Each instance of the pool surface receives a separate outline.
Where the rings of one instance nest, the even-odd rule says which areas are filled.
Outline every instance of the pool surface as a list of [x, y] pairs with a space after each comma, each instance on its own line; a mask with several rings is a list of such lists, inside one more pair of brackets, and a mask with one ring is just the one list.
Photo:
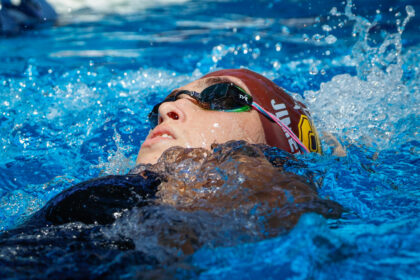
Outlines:
[[[418, 120], [420, 77], [419, 1], [355, 1], [347, 3], [340, 1], [208, 1], [162, 0], [149, 3], [112, 0], [100, 5], [93, 1], [54, 0], [50, 2], [58, 11], [60, 20], [54, 25], [43, 25], [16, 35], [0, 37], [0, 230], [5, 231], [16, 227], [54, 196], [73, 185], [95, 177], [113, 174], [126, 174], [134, 165], [139, 146], [149, 131], [147, 116], [153, 105], [172, 90], [213, 70], [246, 67], [271, 79], [308, 105], [322, 139], [324, 155], [302, 155], [297, 157], [306, 165], [305, 170], [296, 168], [295, 173], [310, 171], [314, 174], [320, 196], [338, 202], [346, 211], [340, 219], [327, 219], [315, 213], [304, 214], [292, 230], [270, 238], [241, 240], [232, 230], [232, 243], [208, 244], [179, 262], [157, 269], [147, 277], [170, 275], [175, 278], [228, 279], [418, 279], [420, 272], [420, 201]], [[144, 271], [153, 271], [153, 261], [147, 268], [129, 260], [156, 245], [152, 236], [144, 236], [134, 218], [128, 215], [100, 233], [111, 237], [121, 232], [137, 240], [135, 249], [126, 254], [110, 254], [103, 266], [92, 266], [96, 271], [111, 269], [113, 264], [128, 263], [114, 278], [136, 278]], [[228, 221], [212, 220], [203, 213], [193, 216], [160, 208], [159, 213], [163, 218], [167, 212], [177, 221], [192, 220], [214, 222], [214, 226], [228, 226]], [[346, 157], [337, 157], [325, 139], [327, 134], [333, 134], [346, 149]], [[162, 250], [154, 255], [158, 259], [173, 253]], [[1, 250], [0, 260], [7, 264], [8, 256]], [[78, 270], [70, 264], [67, 271]], [[56, 231], [40, 233], [54, 235]], [[69, 230], [77, 231], [77, 224]]]

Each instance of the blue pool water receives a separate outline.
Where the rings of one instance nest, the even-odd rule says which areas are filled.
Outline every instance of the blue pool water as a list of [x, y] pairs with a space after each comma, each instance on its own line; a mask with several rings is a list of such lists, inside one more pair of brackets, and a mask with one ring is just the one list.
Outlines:
[[[124, 174], [133, 167], [138, 149], [149, 130], [147, 115], [153, 105], [173, 89], [216, 69], [247, 67], [268, 77], [303, 100], [309, 106], [321, 135], [332, 134], [346, 147], [347, 157], [336, 157], [324, 139], [325, 156], [305, 155], [300, 157], [316, 175], [320, 194], [341, 204], [347, 210], [339, 220], [328, 220], [315, 214], [305, 214], [293, 230], [273, 238], [224, 246], [205, 246], [187, 259], [188, 265], [180, 265], [175, 268], [178, 277], [193, 276], [202, 279], [417, 279], [420, 274], [420, 198], [418, 121], [420, 74], [419, 1], [356, 1], [347, 4], [340, 1], [161, 1], [151, 4], [112, 1], [99, 5], [89, 1], [50, 1], [60, 12], [60, 21], [54, 26], [46, 26], [11, 37], [0, 37], [0, 230], [10, 229], [39, 209], [53, 196], [73, 185], [91, 178], [109, 174]], [[126, 277], [133, 277], [128, 267]]]

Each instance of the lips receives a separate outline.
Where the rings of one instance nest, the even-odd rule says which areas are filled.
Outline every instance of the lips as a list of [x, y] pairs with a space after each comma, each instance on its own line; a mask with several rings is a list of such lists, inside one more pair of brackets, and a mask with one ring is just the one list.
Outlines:
[[160, 142], [167, 141], [175, 140], [176, 138], [174, 134], [171, 130], [163, 128], [156, 128], [149, 136], [145, 141], [143, 144], [143, 147], [152, 145]]

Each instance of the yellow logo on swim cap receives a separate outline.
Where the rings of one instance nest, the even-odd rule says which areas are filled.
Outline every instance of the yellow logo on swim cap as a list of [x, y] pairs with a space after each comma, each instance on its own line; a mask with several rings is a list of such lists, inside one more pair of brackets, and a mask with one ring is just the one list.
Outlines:
[[313, 152], [322, 153], [321, 147], [318, 135], [316, 130], [315, 127], [310, 119], [305, 115], [301, 115], [301, 117], [298, 125], [299, 133], [299, 138], [303, 144], [307, 147], [310, 152]]

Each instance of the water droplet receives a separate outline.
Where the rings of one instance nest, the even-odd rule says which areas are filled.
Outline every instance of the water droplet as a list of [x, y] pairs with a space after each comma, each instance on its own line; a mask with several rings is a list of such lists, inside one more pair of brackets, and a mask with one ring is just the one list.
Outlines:
[[13, 4], [11, 5], [18, 6], [21, 4], [21, 0], [11, 0], [10, 2]]
[[310, 70], [309, 68], [309, 72], [311, 75], [315, 75], [318, 74], [319, 71], [316, 65], [311, 65]]
[[323, 25], [322, 28], [324, 31], [329, 32], [333, 29], [328, 25]]
[[273, 68], [276, 70], [279, 70], [281, 67], [281, 62], [280, 64], [278, 60], [274, 60], [276, 61], [273, 61], [272, 66], [273, 64]]
[[260, 35], [256, 35], [255, 38], [256, 41], [259, 41], [261, 39]]
[[328, 35], [325, 39], [325, 41], [329, 44], [334, 44], [337, 40], [338, 39], [334, 36], [330, 34], [331, 35]]
[[323, 37], [323, 36], [319, 34], [315, 34], [312, 36], [312, 40], [316, 42], [320, 42], [320, 41]]
[[407, 5], [406, 7], [406, 11], [408, 16], [411, 17], [415, 16], [415, 12], [414, 8], [410, 5]]

